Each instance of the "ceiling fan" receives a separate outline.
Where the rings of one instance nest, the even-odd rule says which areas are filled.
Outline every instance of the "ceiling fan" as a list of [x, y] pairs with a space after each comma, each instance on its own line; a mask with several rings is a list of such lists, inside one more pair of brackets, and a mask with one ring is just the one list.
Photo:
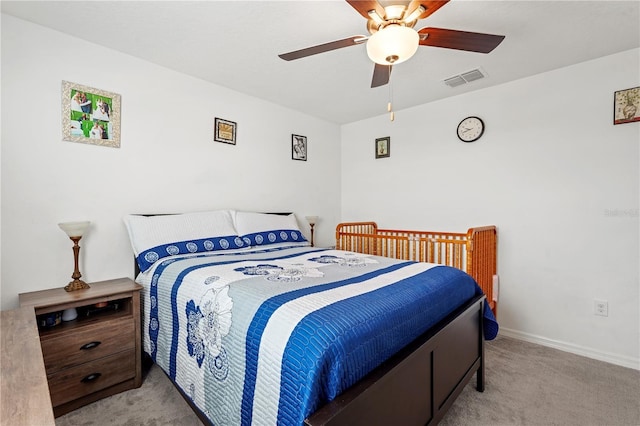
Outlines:
[[450, 1], [412, 0], [408, 1], [394, 0], [345, 0], [367, 20], [367, 29], [371, 35], [358, 35], [278, 55], [286, 61], [294, 60], [342, 48], [366, 43], [368, 56], [375, 62], [371, 88], [388, 84], [392, 66], [408, 60], [417, 50], [418, 46], [428, 46], [484, 53], [489, 53], [502, 42], [505, 36], [429, 27], [425, 27], [416, 31], [414, 27], [418, 20], [426, 18]]

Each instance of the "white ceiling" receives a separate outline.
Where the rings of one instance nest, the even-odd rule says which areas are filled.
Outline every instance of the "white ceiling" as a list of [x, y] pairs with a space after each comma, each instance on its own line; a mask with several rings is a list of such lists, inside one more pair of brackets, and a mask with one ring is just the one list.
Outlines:
[[[147, 60], [153, 63], [337, 123], [346, 123], [384, 114], [390, 94], [389, 86], [370, 89], [373, 63], [367, 58], [365, 44], [345, 48], [289, 62], [279, 59], [279, 54], [359, 34], [366, 34], [366, 20], [344, 1], [69, 1], [3, 1], [2, 12]], [[505, 35], [506, 39], [490, 54], [485, 54], [421, 46], [413, 58], [394, 67], [391, 79], [394, 109], [398, 110], [502, 83], [634, 48], [640, 47], [640, 1], [482, 1], [453, 0], [429, 17], [418, 22], [416, 29], [429, 26]], [[486, 78], [455, 88], [443, 84], [444, 79], [479, 67], [487, 74]]]

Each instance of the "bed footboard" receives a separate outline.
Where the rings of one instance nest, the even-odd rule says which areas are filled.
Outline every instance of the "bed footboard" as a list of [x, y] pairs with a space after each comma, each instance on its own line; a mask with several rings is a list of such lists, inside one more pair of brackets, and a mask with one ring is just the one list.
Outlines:
[[484, 296], [479, 296], [450, 315], [444, 320], [335, 399], [321, 408], [306, 420], [305, 424], [311, 426], [343, 426], [396, 424], [409, 425], [437, 424], [444, 416], [457, 397], [476, 373], [478, 391], [484, 391], [484, 342], [482, 330]]
[[497, 291], [494, 295], [494, 278], [497, 274], [497, 230], [495, 226], [472, 227], [465, 233], [379, 229], [375, 222], [347, 222], [338, 224], [336, 228], [336, 249], [344, 250], [399, 259], [440, 264], [463, 270], [473, 277], [482, 289], [493, 312], [497, 315]]

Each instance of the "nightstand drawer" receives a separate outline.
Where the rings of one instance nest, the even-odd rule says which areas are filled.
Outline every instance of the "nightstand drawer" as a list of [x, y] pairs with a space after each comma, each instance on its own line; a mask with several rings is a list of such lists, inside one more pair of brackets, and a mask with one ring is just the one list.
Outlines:
[[63, 333], [56, 336], [42, 337], [41, 342], [45, 366], [49, 375], [65, 368], [92, 361], [121, 351], [125, 349], [135, 349], [135, 325], [130, 316], [117, 319], [96, 323], [75, 329], [70, 333]]
[[69, 368], [48, 376], [49, 387], [52, 403], [54, 407], [135, 377], [136, 369], [135, 350], [131, 349], [91, 362], [79, 365], [77, 367]]

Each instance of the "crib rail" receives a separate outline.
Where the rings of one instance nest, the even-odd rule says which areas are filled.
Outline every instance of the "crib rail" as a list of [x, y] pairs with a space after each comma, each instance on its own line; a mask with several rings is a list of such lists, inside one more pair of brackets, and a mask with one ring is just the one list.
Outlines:
[[493, 279], [497, 272], [497, 231], [495, 226], [487, 226], [471, 228], [465, 233], [378, 229], [376, 222], [347, 222], [338, 224], [336, 231], [336, 248], [338, 249], [405, 260], [434, 263], [453, 267], [463, 270], [472, 276], [483, 290], [492, 309], [496, 312], [497, 302], [494, 298], [493, 289]]

